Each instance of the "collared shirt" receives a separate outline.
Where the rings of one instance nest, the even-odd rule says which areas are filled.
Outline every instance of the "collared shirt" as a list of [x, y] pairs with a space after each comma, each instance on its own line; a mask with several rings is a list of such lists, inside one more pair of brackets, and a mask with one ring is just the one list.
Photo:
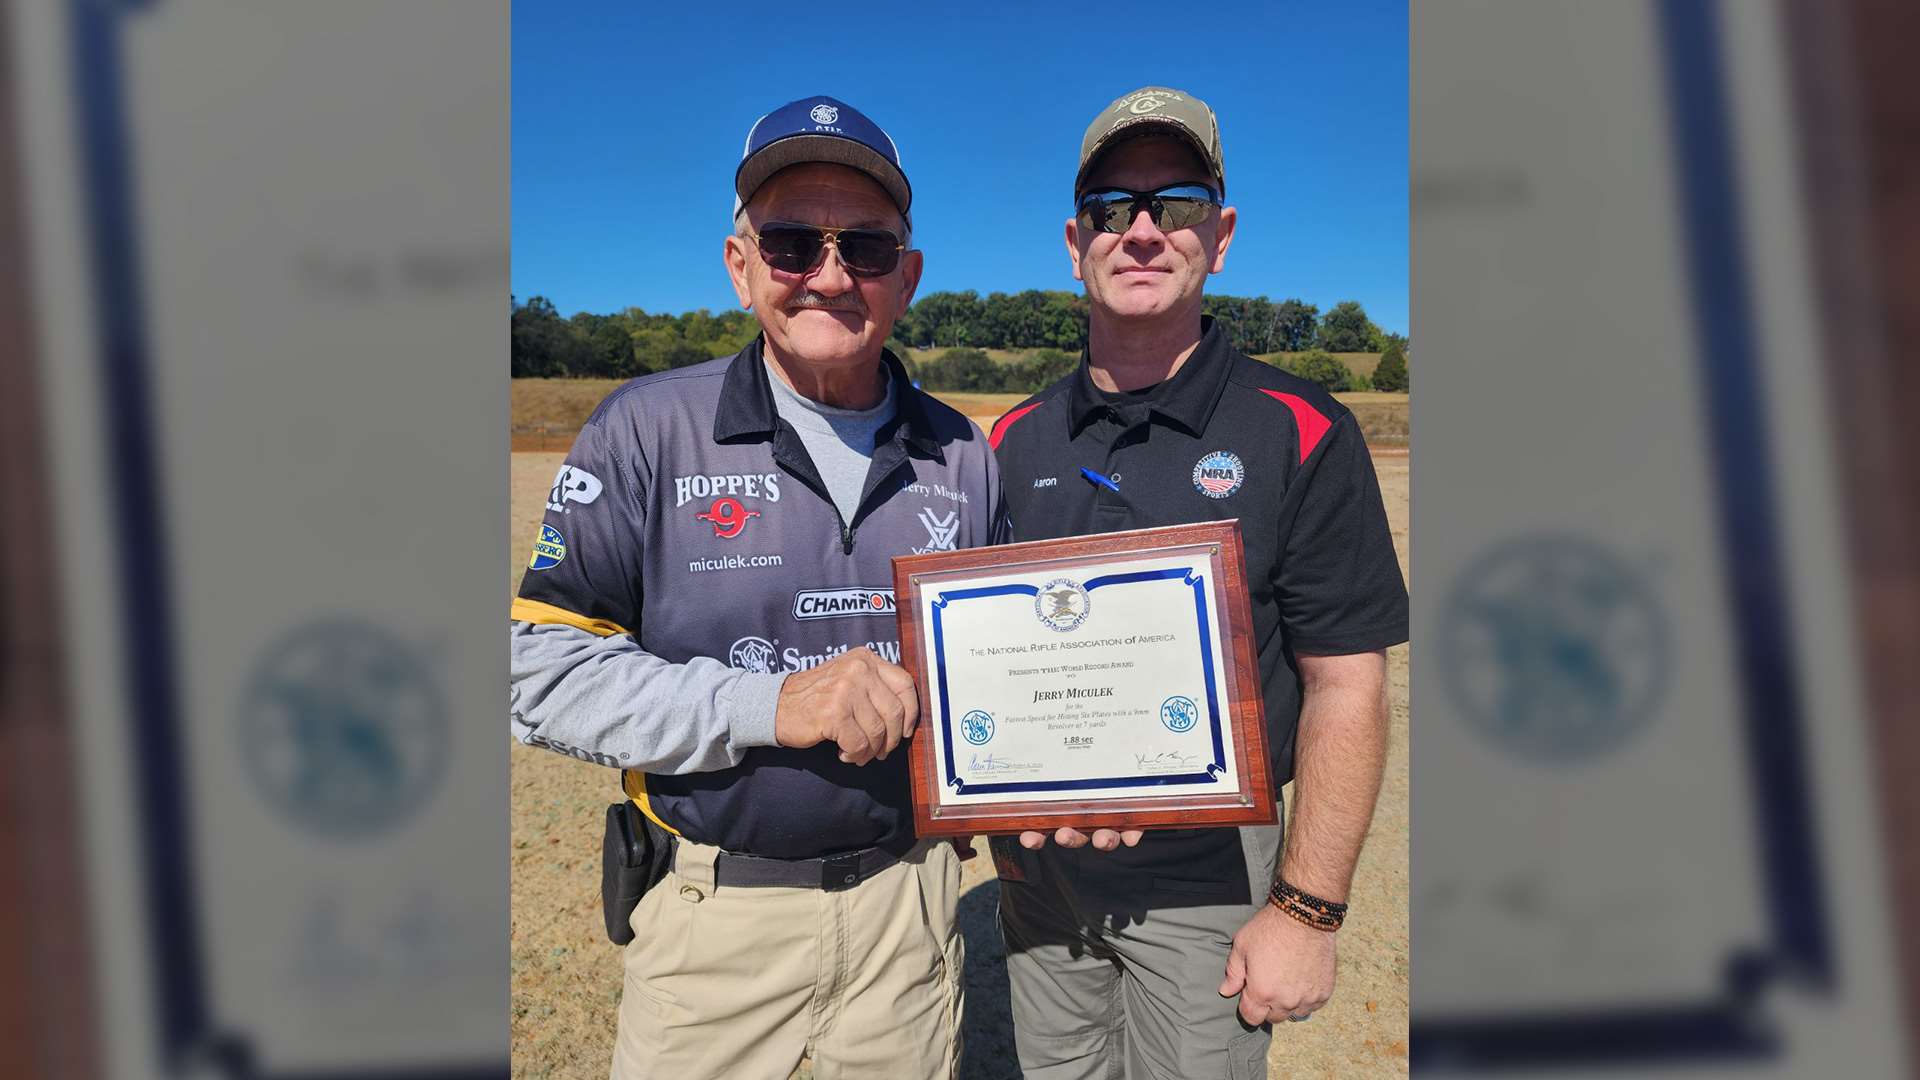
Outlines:
[[1407, 598], [1370, 457], [1353, 414], [1316, 385], [1236, 352], [1218, 326], [1207, 318], [1199, 345], [1170, 380], [1139, 392], [1110, 394], [1093, 386], [1086, 357], [1075, 372], [1006, 413], [989, 435], [1001, 462], [1013, 540], [1022, 541], [1238, 518], [1246, 555], [1251, 608], [1276, 787], [1292, 777], [1294, 735], [1301, 701], [1297, 656], [1363, 653], [1408, 640]]
[[977, 425], [911, 387], [896, 359], [885, 359], [898, 390], [896, 414], [880, 431], [856, 512], [843, 522], [798, 433], [778, 415], [758, 340], [737, 356], [639, 379], [613, 392], [588, 420], [556, 480], [531, 565], [513, 608], [513, 731], [530, 743], [624, 769], [626, 791], [656, 820], [694, 840], [753, 855], [795, 859], [912, 841], [906, 752], [861, 767], [840, 762], [834, 743], [790, 750], [774, 744], [773, 703], [781, 678], [861, 647], [896, 663], [900, 654], [890, 565], [892, 556], [992, 543], [1000, 513], [996, 464]]

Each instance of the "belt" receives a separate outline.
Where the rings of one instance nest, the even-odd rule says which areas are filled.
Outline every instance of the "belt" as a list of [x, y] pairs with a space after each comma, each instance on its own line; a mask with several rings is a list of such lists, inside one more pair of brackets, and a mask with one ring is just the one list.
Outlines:
[[874, 876], [899, 861], [899, 854], [875, 846], [837, 855], [810, 859], [786, 860], [722, 852], [716, 856], [714, 882], [717, 887], [798, 887], [837, 891], [846, 889]]

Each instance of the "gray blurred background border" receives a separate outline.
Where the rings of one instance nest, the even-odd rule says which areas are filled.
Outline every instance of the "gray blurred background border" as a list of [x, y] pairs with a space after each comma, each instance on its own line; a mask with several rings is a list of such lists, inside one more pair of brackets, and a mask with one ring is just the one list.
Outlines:
[[0, 324], [5, 325], [1, 496], [10, 512], [0, 592], [5, 703], [0, 742], [0, 1076], [480, 1076], [506, 1073], [505, 762], [495, 716], [504, 679], [496, 594], [461, 585], [493, 580], [504, 531], [507, 268], [507, 10], [505, 4], [275, 5], [82, 0], [12, 4], [0, 13]]
[[[1906, 55], [1920, 22], [1909, 4], [1657, 1], [1620, 4], [1441, 2], [1413, 7], [1414, 322], [1423, 392], [1414, 418], [1422, 464], [1414, 488], [1416, 634], [1431, 644], [1414, 662], [1414, 1072], [1712, 1069], [1730, 1074], [1906, 1076], [1915, 992], [1914, 734], [1920, 595], [1915, 569], [1919, 378], [1901, 359], [1915, 344], [1916, 92]], [[1512, 559], [1529, 560], [1532, 585], [1516, 590]]]

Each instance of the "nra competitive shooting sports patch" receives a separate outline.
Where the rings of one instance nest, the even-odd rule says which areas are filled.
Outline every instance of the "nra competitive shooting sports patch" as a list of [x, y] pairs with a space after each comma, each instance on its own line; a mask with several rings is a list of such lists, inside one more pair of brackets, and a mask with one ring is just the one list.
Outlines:
[[1242, 485], [1245, 474], [1242, 460], [1230, 451], [1220, 450], [1206, 454], [1195, 464], [1191, 478], [1196, 490], [1210, 498], [1223, 499], [1235, 493]]

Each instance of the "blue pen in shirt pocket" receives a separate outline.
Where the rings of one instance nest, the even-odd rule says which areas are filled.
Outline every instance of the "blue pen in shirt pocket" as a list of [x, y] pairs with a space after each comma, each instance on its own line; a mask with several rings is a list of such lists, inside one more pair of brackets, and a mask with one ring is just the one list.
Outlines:
[[1088, 481], [1107, 488], [1117, 493], [1120, 490], [1116, 481], [1083, 466], [1079, 471]]

